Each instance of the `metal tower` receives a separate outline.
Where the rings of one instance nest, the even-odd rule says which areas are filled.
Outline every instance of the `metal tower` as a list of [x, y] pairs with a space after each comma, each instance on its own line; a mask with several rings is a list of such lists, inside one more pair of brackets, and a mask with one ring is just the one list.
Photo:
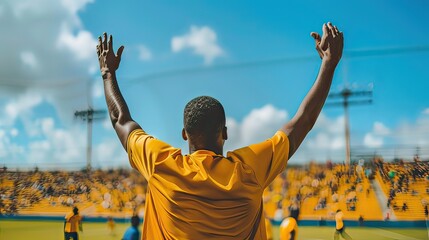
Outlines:
[[90, 173], [92, 169], [91, 168], [92, 147], [92, 127], [93, 121], [97, 120], [101, 120], [105, 118], [106, 111], [104, 110], [95, 110], [90, 107], [87, 110], [77, 111], [74, 114], [75, 118], [80, 118], [87, 123], [87, 173]]
[[[350, 164], [350, 133], [349, 114], [348, 107], [351, 105], [372, 104], [372, 90], [353, 90], [347, 87], [345, 87], [342, 91], [335, 93], [329, 94], [328, 99], [336, 99], [341, 98], [341, 101], [335, 101], [327, 102], [326, 106], [343, 106], [344, 110], [345, 118], [345, 123], [344, 125], [345, 129], [346, 151], [346, 156], [345, 161], [346, 165]], [[356, 99], [349, 99], [354, 98]]]

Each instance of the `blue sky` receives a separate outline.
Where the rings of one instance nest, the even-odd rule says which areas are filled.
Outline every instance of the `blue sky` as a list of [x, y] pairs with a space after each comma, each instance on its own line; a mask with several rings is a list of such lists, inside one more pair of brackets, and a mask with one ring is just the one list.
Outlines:
[[[429, 35], [427, 31], [429, 3], [425, 1], [361, 1], [353, 3], [342, 1], [205, 1], [166, 1], [28, 0], [7, 0], [0, 3], [0, 26], [4, 33], [0, 41], [0, 163], [12, 168], [49, 168], [78, 169], [85, 166], [86, 130], [84, 122], [73, 117], [74, 111], [86, 109], [89, 104], [98, 109], [106, 109], [95, 51], [96, 38], [105, 31], [113, 35], [115, 49], [124, 44], [125, 48], [118, 76], [120, 86], [134, 118], [149, 133], [180, 148], [187, 154], [187, 146], [180, 136], [183, 106], [191, 99], [200, 95], [208, 95], [218, 98], [226, 109], [230, 139], [225, 146], [226, 150], [261, 141], [270, 136], [292, 117], [317, 75], [320, 62], [310, 35], [311, 31], [321, 32], [322, 23], [331, 21], [344, 32], [345, 46], [343, 58], [337, 69], [331, 91], [336, 93], [346, 86], [355, 90], [373, 90], [373, 103], [349, 108], [350, 116], [352, 153], [380, 153], [388, 159], [394, 156], [411, 159], [418, 146], [422, 158], [429, 158], [429, 99], [426, 94], [429, 87]], [[330, 159], [341, 163], [344, 159], [344, 110], [340, 107], [325, 107], [315, 127], [290, 162], [295, 164]], [[108, 120], [94, 123], [93, 140], [93, 167], [104, 168], [128, 165], [127, 158]]]

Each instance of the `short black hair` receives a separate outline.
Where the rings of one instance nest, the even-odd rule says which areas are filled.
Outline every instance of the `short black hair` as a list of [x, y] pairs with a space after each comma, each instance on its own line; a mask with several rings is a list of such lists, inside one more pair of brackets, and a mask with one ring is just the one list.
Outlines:
[[73, 207], [73, 212], [76, 216], [79, 212], [79, 209], [77, 207]]
[[131, 225], [135, 227], [137, 227], [140, 223], [140, 218], [136, 215], [135, 215], [131, 217]]
[[197, 137], [202, 137], [209, 138], [216, 137], [218, 133], [222, 130], [226, 123], [225, 111], [222, 105], [219, 101], [212, 97], [206, 96], [201, 96], [193, 99], [186, 104], [184, 111], [184, 128], [186, 132], [192, 136]]

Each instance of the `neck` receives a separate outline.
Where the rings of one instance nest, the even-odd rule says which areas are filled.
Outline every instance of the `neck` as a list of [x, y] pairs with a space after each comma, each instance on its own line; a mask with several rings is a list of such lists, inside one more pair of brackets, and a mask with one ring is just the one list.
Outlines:
[[197, 146], [190, 143], [189, 146], [189, 153], [191, 154], [199, 150], [206, 150], [214, 152], [217, 155], [223, 155], [223, 147], [221, 146], [211, 145]]

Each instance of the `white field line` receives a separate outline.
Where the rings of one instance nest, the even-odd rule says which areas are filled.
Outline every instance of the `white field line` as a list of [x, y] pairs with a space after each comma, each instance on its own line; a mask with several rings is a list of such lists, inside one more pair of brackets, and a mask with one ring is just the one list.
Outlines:
[[419, 239], [411, 237], [397, 233], [382, 229], [377, 229], [377, 231], [375, 231], [375, 234], [382, 236], [387, 237], [398, 240], [422, 240], [420, 239]]

